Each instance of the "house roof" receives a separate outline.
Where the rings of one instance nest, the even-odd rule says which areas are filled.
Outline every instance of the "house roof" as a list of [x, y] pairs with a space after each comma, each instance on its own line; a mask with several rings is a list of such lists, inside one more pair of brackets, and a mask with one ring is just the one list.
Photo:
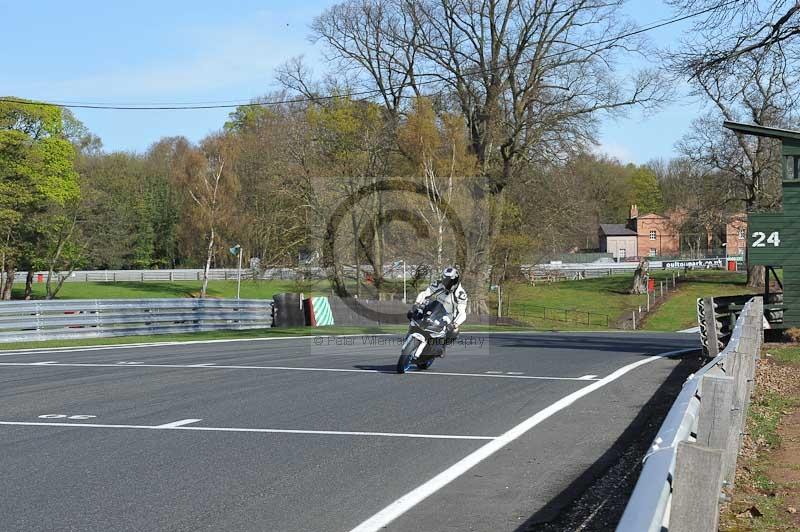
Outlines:
[[606, 236], [637, 236], [636, 232], [630, 229], [623, 224], [600, 224], [600, 231]]

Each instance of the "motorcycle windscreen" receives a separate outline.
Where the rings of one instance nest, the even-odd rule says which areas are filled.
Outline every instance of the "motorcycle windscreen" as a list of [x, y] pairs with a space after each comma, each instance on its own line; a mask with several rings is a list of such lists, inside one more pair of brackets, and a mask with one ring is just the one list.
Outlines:
[[434, 300], [427, 303], [423, 310], [423, 314], [427, 320], [432, 322], [436, 321], [440, 321], [449, 314], [446, 309], [442, 303], [438, 301]]

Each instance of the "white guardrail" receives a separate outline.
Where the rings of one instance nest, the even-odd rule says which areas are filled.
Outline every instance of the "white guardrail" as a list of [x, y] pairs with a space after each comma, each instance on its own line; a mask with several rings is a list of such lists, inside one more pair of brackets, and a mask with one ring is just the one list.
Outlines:
[[0, 302], [0, 343], [80, 338], [196, 332], [200, 331], [269, 328], [272, 324], [272, 300], [202, 299], [129, 299], [125, 300], [68, 300]]
[[718, 530], [719, 501], [725, 497], [721, 489], [733, 487], [738, 452], [741, 444], [749, 401], [753, 386], [756, 362], [763, 342], [763, 299], [755, 296], [748, 302], [737, 320], [729, 342], [722, 352], [686, 381], [644, 459], [642, 471], [617, 528], [617, 532], [701, 532]]

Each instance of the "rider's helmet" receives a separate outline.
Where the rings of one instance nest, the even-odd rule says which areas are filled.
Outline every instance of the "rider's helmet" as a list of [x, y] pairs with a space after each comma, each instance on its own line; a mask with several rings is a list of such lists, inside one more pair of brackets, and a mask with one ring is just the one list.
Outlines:
[[460, 275], [457, 269], [453, 267], [448, 267], [443, 270], [442, 275], [441, 281], [444, 288], [448, 290], [452, 290], [457, 287], [460, 282]]

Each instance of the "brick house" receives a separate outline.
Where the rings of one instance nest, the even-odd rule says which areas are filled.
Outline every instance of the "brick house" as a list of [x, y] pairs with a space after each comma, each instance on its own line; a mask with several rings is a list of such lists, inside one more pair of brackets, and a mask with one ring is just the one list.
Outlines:
[[746, 251], [747, 243], [747, 220], [745, 214], [740, 214], [733, 217], [726, 225], [726, 249], [729, 256], [735, 255], [744, 256]]
[[676, 228], [684, 216], [674, 213], [669, 217], [651, 213], [639, 217], [637, 205], [631, 206], [631, 212], [628, 224], [637, 234], [637, 256], [674, 256], [680, 253], [680, 240]]
[[[629, 218], [626, 224], [600, 224], [599, 233], [599, 251], [611, 253], [615, 260], [635, 260], [639, 257], [676, 257], [698, 252], [697, 247], [701, 247], [701, 252], [718, 254], [720, 246], [725, 249], [724, 254], [728, 256], [744, 255], [747, 239], [747, 229], [746, 216], [742, 214], [733, 216], [726, 224], [724, 228], [720, 227], [716, 230], [707, 229], [699, 235], [681, 235], [679, 229], [687, 217], [686, 211], [673, 211], [663, 215], [652, 213], [640, 215], [636, 205], [631, 205]], [[687, 244], [689, 236], [695, 245], [694, 252]]]

